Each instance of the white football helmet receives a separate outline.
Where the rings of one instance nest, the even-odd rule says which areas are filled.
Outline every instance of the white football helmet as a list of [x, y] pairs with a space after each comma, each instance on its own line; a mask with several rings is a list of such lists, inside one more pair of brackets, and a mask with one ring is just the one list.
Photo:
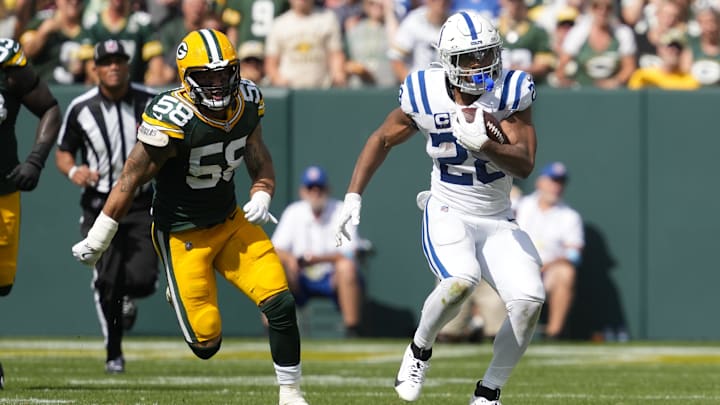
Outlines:
[[502, 42], [499, 33], [491, 22], [479, 14], [469, 11], [463, 11], [450, 16], [442, 26], [437, 46], [441, 63], [451, 84], [459, 88], [462, 92], [475, 95], [479, 95], [492, 90], [500, 76], [502, 68], [501, 55]]

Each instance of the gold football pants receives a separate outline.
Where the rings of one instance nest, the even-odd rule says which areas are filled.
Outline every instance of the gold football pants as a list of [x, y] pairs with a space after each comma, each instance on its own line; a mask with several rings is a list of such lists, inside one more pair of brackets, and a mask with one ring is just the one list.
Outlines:
[[16, 192], [9, 194], [0, 196], [0, 287], [13, 285], [17, 269], [17, 261], [19, 241], [20, 225], [20, 192]]
[[245, 294], [257, 305], [273, 295], [288, 289], [284, 270], [271, 242], [261, 227], [249, 223], [244, 217], [244, 212], [237, 207], [225, 222], [212, 227], [167, 233], [154, 228], [154, 242], [166, 274], [175, 312], [186, 341], [192, 343], [208, 341], [221, 335], [221, 315], [218, 307], [216, 272]]

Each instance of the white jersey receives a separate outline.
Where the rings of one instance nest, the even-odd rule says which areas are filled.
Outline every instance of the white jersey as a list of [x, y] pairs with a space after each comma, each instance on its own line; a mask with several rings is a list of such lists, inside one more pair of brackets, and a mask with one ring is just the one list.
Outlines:
[[[471, 154], [456, 142], [452, 126], [452, 115], [456, 110], [456, 104], [448, 92], [444, 70], [439, 68], [415, 71], [408, 76], [400, 88], [399, 102], [402, 110], [412, 118], [419, 129], [426, 137], [426, 152], [434, 162], [431, 177], [431, 195], [450, 207], [471, 215], [490, 216], [512, 213], [509, 195], [512, 185], [512, 177], [502, 171], [482, 153]], [[518, 70], [503, 70], [493, 91], [484, 94], [472, 105], [493, 114], [498, 120], [503, 120], [515, 112], [527, 109], [535, 100], [535, 87], [531, 74]]]

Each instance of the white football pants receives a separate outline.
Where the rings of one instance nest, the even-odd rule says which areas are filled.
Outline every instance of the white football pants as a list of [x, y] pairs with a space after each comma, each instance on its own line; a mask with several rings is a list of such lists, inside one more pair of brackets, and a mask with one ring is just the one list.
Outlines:
[[541, 302], [545, 301], [545, 293], [540, 274], [541, 261], [536, 249], [527, 234], [512, 219], [512, 214], [493, 217], [484, 217], [472, 216], [456, 211], [431, 197], [428, 201], [424, 214], [422, 232], [422, 246], [431, 270], [440, 280], [451, 277], [456, 277], [469, 281], [475, 286], [483, 279], [494, 288], [505, 303], [515, 300], [524, 300]]

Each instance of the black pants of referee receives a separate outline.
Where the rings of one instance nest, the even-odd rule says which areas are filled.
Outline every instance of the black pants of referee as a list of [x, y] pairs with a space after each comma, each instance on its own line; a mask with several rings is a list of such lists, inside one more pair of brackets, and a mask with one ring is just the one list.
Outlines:
[[[106, 343], [107, 362], [122, 356], [122, 344], [123, 331], [122, 308], [123, 297], [140, 298], [150, 296], [156, 289], [158, 274], [158, 259], [152, 243], [151, 234], [152, 218], [150, 212], [151, 194], [138, 196], [127, 215], [120, 221], [118, 230], [109, 247], [95, 266], [92, 286], [99, 319]], [[97, 197], [91, 198], [86, 190], [83, 200], [83, 216], [81, 232], [84, 239], [100, 211], [97, 207], [102, 207], [104, 200]]]

